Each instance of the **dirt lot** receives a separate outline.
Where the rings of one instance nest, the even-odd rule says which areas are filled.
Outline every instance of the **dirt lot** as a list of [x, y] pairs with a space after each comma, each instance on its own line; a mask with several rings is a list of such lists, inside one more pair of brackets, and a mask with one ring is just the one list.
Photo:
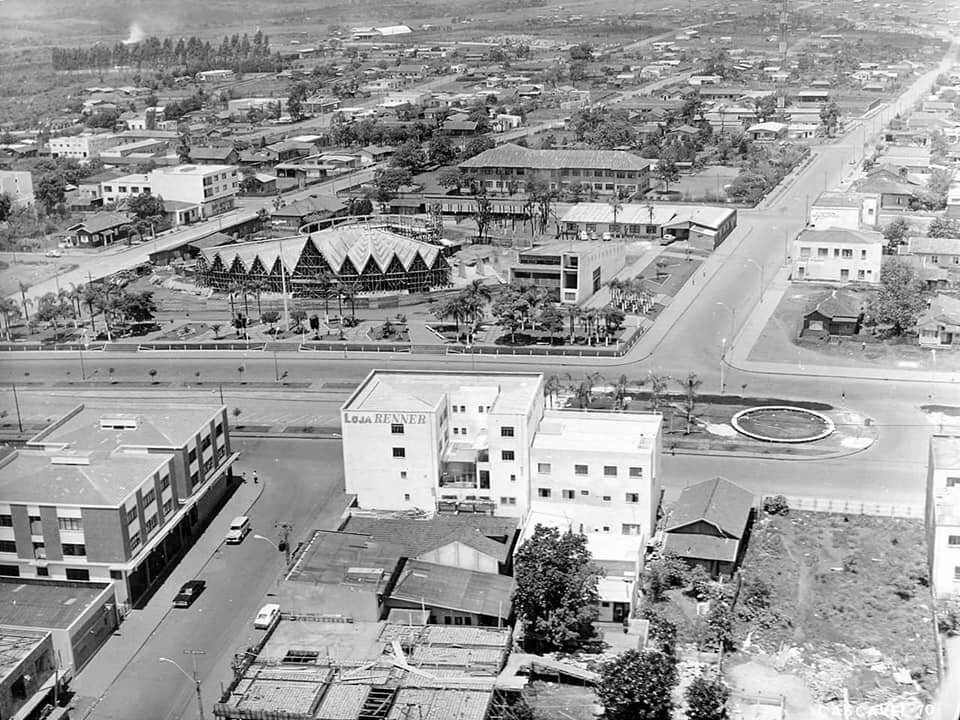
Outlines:
[[[810, 698], [799, 697], [805, 692], [824, 709], [839, 700], [845, 687], [852, 702], [866, 704], [889, 700], [924, 699], [936, 686], [936, 657], [925, 555], [923, 521], [792, 511], [786, 516], [762, 517], [753, 530], [742, 568], [743, 584], [736, 610], [735, 635], [741, 649], [730, 661], [737, 689], [743, 692], [771, 692], [771, 683], [757, 681], [764, 676], [778, 677], [789, 706], [809, 706]], [[770, 594], [764, 601], [749, 601], [757, 582]], [[735, 669], [747, 663], [754, 668], [749, 673]]]
[[19, 282], [32, 285], [52, 277], [57, 273], [62, 274], [68, 272], [77, 266], [67, 258], [48, 258], [40, 254], [30, 253], [16, 253], [16, 262], [14, 263], [12, 253], [3, 253], [0, 262], [0, 296], [4, 296], [19, 293]]
[[730, 183], [739, 173], [739, 168], [726, 166], [707, 166], [702, 170], [692, 175], [682, 175], [680, 179], [671, 185], [671, 190], [682, 192], [682, 201], [713, 201], [727, 198], [723, 187]]
[[[960, 354], [943, 351], [933, 355], [930, 350], [919, 347], [915, 336], [882, 340], [865, 332], [853, 337], [833, 338], [828, 344], [806, 340], [798, 341], [798, 334], [802, 324], [802, 315], [817, 298], [831, 289], [818, 285], [792, 284], [784, 295], [750, 352], [749, 359], [754, 361], [798, 364], [873, 367], [946, 371], [960, 371]], [[859, 293], [865, 300], [868, 293]]]

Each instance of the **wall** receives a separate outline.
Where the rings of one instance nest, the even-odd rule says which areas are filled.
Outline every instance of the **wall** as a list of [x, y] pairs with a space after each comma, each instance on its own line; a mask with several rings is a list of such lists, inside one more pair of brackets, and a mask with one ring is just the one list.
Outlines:
[[460, 542], [453, 542], [420, 555], [416, 559], [445, 566], [495, 574], [499, 574], [499, 564], [498, 560]]
[[[24, 632], [31, 640], [43, 638], [41, 642], [19, 661], [0, 682], [0, 718], [10, 718], [25, 704], [54, 673], [55, 667], [52, 640], [50, 634]], [[25, 697], [14, 697], [12, 690], [15, 683], [25, 691]], [[11, 631], [10, 635], [20, 635], [15, 631]], [[23, 680], [22, 684], [17, 682]]]
[[87, 562], [98, 562], [121, 563], [126, 561], [128, 556], [126, 539], [126, 522], [122, 508], [84, 508], [82, 512], [82, 518], [87, 556]]

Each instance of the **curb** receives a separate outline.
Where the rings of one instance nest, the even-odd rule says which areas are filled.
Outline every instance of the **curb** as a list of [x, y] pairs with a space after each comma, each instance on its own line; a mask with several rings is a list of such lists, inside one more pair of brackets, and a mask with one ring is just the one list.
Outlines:
[[[93, 713], [95, 709], [114, 685], [119, 677], [137, 657], [149, 640], [153, 638], [159, 627], [172, 611], [169, 606], [145, 638], [136, 648], [131, 656], [115, 674], [104, 692], [84, 712], [79, 720], [85, 720]], [[206, 558], [192, 580], [199, 576], [207, 566], [222, 543], [222, 540]], [[259, 490], [248, 505], [244, 508], [244, 512], [248, 512], [262, 496], [266, 482], [259, 484]]]
[[[850, 450], [846, 452], [833, 452], [815, 456], [797, 456], [778, 453], [764, 454], [762, 455], [737, 451], [709, 450], [703, 451], [692, 449], [678, 449], [671, 455], [689, 455], [715, 457], [737, 457], [764, 460], [764, 459], [803, 462], [837, 459], [849, 457], [859, 454], [872, 447], [876, 441], [875, 437], [867, 446]], [[664, 450], [664, 454], [668, 451]]]

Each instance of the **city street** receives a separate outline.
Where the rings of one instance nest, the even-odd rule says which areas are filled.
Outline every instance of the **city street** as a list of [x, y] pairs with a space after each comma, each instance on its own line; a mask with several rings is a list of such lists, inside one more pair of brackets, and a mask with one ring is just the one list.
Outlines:
[[[275, 522], [293, 522], [293, 545], [314, 529], [336, 527], [345, 505], [339, 443], [280, 439], [235, 439], [233, 448], [241, 452], [241, 460], [235, 470], [258, 471], [264, 492], [249, 511], [253, 530], [240, 545], [223, 545], [223, 525], [229, 522], [226, 508], [179, 565], [204, 563], [197, 576], [207, 582], [206, 589], [189, 609], [171, 609], [111, 685], [111, 642], [122, 647], [128, 622], [121, 626], [118, 637], [111, 638], [91, 664], [80, 673], [71, 686], [81, 696], [104, 696], [88, 716], [92, 720], [130, 720], [132, 707], [137, 707], [136, 717], [154, 720], [199, 719], [194, 684], [173, 666], [158, 659], [164, 656], [177, 662], [188, 673], [192, 673], [192, 659], [183, 650], [200, 650], [206, 654], [197, 656], [197, 670], [207, 718], [222, 686], [231, 680], [230, 662], [234, 654], [255, 643], [263, 632], [252, 627], [257, 610], [268, 601], [284, 568], [283, 555], [270, 543], [253, 536], [260, 533], [276, 542]], [[150, 604], [170, 599], [182, 581], [175, 572]]]

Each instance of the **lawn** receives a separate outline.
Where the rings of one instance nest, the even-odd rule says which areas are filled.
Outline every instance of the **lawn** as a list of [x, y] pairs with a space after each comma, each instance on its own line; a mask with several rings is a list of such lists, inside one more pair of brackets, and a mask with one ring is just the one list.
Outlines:
[[[839, 661], [842, 671], [835, 669], [834, 682], [856, 692], [866, 665], [877, 675], [873, 684], [879, 688], [895, 685], [890, 679], [895, 668], [904, 668], [928, 691], [935, 687], [936, 656], [925, 555], [926, 547], [923, 521], [905, 519], [791, 511], [787, 516], [762, 516], [754, 527], [742, 566], [743, 584], [736, 609], [735, 638], [742, 647], [749, 633], [751, 646], [773, 654], [792, 645], [803, 649], [803, 667], [814, 668], [825, 662]], [[879, 652], [865, 655], [861, 652], [870, 648]]]
[[680, 191], [683, 201], [724, 201], [726, 197], [724, 186], [730, 184], [740, 171], [739, 167], [712, 165], [692, 174], [683, 174], [677, 182], [671, 184], [671, 190]]

